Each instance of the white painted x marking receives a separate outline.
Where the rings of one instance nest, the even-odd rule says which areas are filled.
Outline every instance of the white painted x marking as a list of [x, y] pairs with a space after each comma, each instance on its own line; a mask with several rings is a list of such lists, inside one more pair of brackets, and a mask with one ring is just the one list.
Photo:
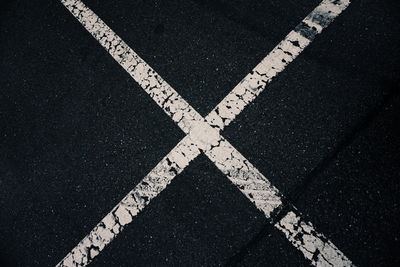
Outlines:
[[175, 122], [186, 134], [186, 135], [126, 197], [108, 214], [102, 220], [57, 266], [85, 266], [130, 223], [137, 214], [173, 180], [196, 157], [203, 152], [218, 168], [265, 216], [277, 229], [284, 233], [287, 239], [315, 266], [352, 266], [352, 262], [330, 241], [321, 234], [316, 232], [311, 223], [303, 221], [300, 214], [262, 174], [219, 133], [252, 101], [266, 88], [267, 84], [305, 49], [318, 34], [334, 20], [349, 4], [349, 0], [324, 0], [292, 31], [258, 65], [204, 118], [193, 108], [92, 11], [79, 0], [60, 0], [64, 5], [109, 53]]

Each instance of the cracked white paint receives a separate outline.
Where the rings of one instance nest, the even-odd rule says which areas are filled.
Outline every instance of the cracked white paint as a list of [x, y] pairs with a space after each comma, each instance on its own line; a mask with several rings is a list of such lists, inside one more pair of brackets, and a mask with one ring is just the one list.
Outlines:
[[194, 144], [188, 136], [182, 139], [168, 155], [162, 159], [152, 171], [131, 191], [127, 195], [118, 205], [114, 207], [112, 211], [104, 217], [101, 221], [57, 266], [63, 267], [80, 266], [85, 266], [107, 245], [122, 231], [125, 225], [129, 224], [136, 215], [155, 197], [163, 190], [164, 190], [174, 177], [180, 173], [188, 165], [190, 161], [197, 157], [200, 153], [199, 149]]
[[152, 98], [169, 116], [173, 118], [180, 128], [187, 134], [192, 126], [192, 122], [203, 120], [200, 114], [193, 109], [187, 102], [140, 57], [116, 34], [91, 10], [79, 0], [60, 0], [65, 6], [106, 50]]
[[[241, 191], [259, 209], [269, 218], [275, 212], [279, 211], [282, 204], [282, 197], [279, 192], [257, 169], [226, 140], [220, 135], [220, 131], [227, 125], [252, 101], [264, 90], [271, 79], [284, 69], [311, 41], [314, 37], [318, 33], [325, 27], [348, 5], [348, 1], [325, 0], [293, 31], [248, 75], [244, 78], [222, 102], [204, 119], [167, 83], [124, 42], [92, 11], [79, 0], [60, 0], [68, 9], [110, 54], [177, 124], [187, 135], [178, 144], [84, 239], [56, 266], [85, 266], [108, 244], [122, 231], [124, 226], [130, 223], [137, 214], [155, 197], [195, 158], [203, 151], [208, 157]], [[288, 239], [315, 265], [319, 265], [323, 261], [315, 260], [303, 252], [302, 248], [309, 248], [307, 241], [305, 246], [299, 246], [292, 242], [289, 234]], [[338, 254], [328, 254], [324, 256], [327, 262], [334, 263]], [[331, 244], [330, 240], [325, 240], [326, 244]], [[319, 234], [312, 232], [317, 238]]]
[[236, 116], [263, 91], [266, 89], [267, 84], [271, 82], [273, 78], [287, 66], [294, 58], [298, 56], [311, 41], [294, 31], [291, 31], [281, 43], [277, 46], [237, 85], [212, 111], [205, 119], [213, 126], [222, 129], [235, 119]]
[[290, 211], [277, 223], [274, 226], [282, 232], [283, 232], [289, 241], [302, 252], [305, 257], [311, 261], [314, 266], [352, 266], [352, 262], [329, 240], [323, 235], [316, 232], [312, 224], [302, 221], [301, 218], [292, 211]]
[[332, 0], [325, 0], [318, 6], [292, 31], [234, 88], [212, 111], [206, 118], [207, 122], [211, 125], [222, 130], [226, 126], [250, 103], [262, 92], [277, 74], [284, 70], [286, 66], [296, 58], [311, 42], [316, 34], [320, 33], [326, 27], [350, 4], [349, 0], [336, 1]]

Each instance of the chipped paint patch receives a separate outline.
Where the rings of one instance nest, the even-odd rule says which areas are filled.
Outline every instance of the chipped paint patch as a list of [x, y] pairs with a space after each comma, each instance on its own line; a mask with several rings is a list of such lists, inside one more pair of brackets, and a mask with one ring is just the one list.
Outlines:
[[241, 192], [261, 211], [262, 211], [267, 218], [270, 218], [273, 211], [282, 205], [282, 197], [277, 188], [274, 187], [267, 178], [266, 178], [239, 152], [226, 140], [221, 137], [219, 144], [204, 152], [211, 161], [217, 166], [220, 171], [224, 173], [231, 182], [236, 185]]
[[302, 252], [305, 257], [311, 261], [314, 266], [353, 266], [351, 261], [329, 240], [324, 235], [317, 233], [311, 223], [307, 223], [301, 220], [300, 216], [294, 213], [296, 212], [290, 211], [277, 223], [273, 226], [285, 234], [286, 237], [298, 250]]

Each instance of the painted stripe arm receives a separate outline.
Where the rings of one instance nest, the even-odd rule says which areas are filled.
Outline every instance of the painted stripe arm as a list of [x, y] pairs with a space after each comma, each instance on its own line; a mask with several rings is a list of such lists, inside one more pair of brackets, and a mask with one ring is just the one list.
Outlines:
[[292, 31], [235, 87], [210, 113], [206, 118], [207, 122], [214, 127], [222, 129], [235, 119], [236, 116], [262, 92], [266, 89], [268, 84], [281, 72], [285, 69], [287, 65], [291, 62], [311, 43], [313, 39], [350, 5], [350, 0], [324, 0]]
[[194, 121], [204, 120], [200, 114], [191, 107], [180, 95], [137, 54], [89, 8], [79, 0], [60, 0], [71, 13], [99, 43], [115, 60], [144, 90], [163, 110], [167, 114], [171, 117], [186, 134], [190, 132], [191, 124]]
[[91, 262], [93, 258], [99, 254], [124, 228], [127, 225], [132, 222], [133, 218], [150, 203], [150, 201], [164, 190], [178, 174], [180, 174], [189, 163], [201, 153], [189, 136], [186, 136], [163, 159], [145, 176], [143, 180], [120, 201], [94, 228], [91, 232], [78, 243], [55, 267], [72, 267], [85, 266]]

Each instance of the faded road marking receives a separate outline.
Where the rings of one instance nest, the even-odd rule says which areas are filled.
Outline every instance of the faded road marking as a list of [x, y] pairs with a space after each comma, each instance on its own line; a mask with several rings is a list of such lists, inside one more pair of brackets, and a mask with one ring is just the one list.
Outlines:
[[[203, 151], [208, 157], [241, 191], [273, 223], [271, 216], [277, 216], [283, 205], [283, 198], [277, 189], [226, 140], [220, 135], [220, 131], [227, 125], [259, 94], [264, 90], [271, 79], [284, 69], [313, 39], [326, 26], [347, 7], [349, 1], [324, 1], [301, 22], [250, 74], [246, 76], [220, 104], [204, 119], [167, 83], [149, 66], [91, 10], [78, 0], [62, 0], [62, 2], [81, 23], [99, 42], [110, 54], [177, 124], [187, 135], [80, 243], [56, 266], [86, 266], [108, 244], [120, 233], [125, 225], [129, 224], [136, 215], [156, 196], [196, 157]], [[323, 254], [319, 249], [309, 250], [309, 242], [302, 243], [294, 242], [293, 236], [284, 223], [276, 228], [281, 230], [292, 244], [303, 253], [305, 257], [317, 266], [329, 263], [335, 266], [347, 266], [352, 264], [329, 240], [321, 240], [322, 235], [313, 231], [304, 236], [311, 236], [325, 248], [332, 248]], [[294, 220], [286, 220], [289, 224]], [[294, 214], [293, 210], [287, 214]], [[307, 226], [311, 223], [302, 223]]]

